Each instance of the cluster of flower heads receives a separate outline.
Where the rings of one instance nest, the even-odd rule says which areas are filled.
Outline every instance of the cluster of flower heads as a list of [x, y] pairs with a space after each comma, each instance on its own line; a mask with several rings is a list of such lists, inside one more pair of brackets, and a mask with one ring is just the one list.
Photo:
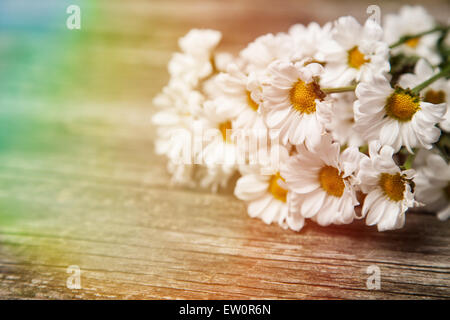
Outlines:
[[405, 213], [409, 208], [426, 205], [425, 209], [438, 213], [439, 219], [444, 220], [450, 216], [450, 166], [447, 162], [450, 142], [450, 115], [447, 102], [450, 96], [448, 27], [440, 25], [421, 7], [404, 6], [398, 14], [386, 15], [382, 26], [370, 18], [362, 25], [353, 17], [347, 16], [321, 26], [316, 23], [292, 26], [287, 33], [269, 34], [257, 38], [236, 56], [216, 51], [222, 35], [214, 30], [192, 30], [178, 42], [182, 52], [174, 54], [169, 64], [170, 82], [153, 101], [159, 110], [152, 118], [157, 128], [156, 152], [168, 157], [168, 168], [174, 184], [204, 187], [216, 191], [224, 187], [239, 174], [234, 193], [236, 197], [246, 202], [249, 215], [297, 231], [301, 229], [308, 218], [323, 226], [351, 223], [355, 219], [365, 219], [367, 225], [376, 225], [379, 231], [401, 228], [405, 222]]

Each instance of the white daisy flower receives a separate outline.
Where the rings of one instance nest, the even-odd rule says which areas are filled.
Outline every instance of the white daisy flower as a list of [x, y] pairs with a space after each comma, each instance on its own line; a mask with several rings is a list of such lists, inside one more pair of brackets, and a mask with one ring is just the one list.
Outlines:
[[392, 88], [387, 78], [383, 76], [376, 76], [371, 81], [361, 82], [357, 85], [356, 92], [357, 99], [354, 104], [355, 120], [355, 128], [367, 141], [376, 140], [380, 140], [382, 145], [391, 145], [396, 152], [404, 145], [410, 153], [414, 147], [423, 147], [427, 149], [431, 148], [433, 143], [439, 139], [440, 131], [435, 125], [442, 120], [446, 108], [445, 104], [434, 104], [420, 100], [419, 96], [411, 92], [411, 90], [400, 87]]
[[439, 154], [428, 152], [426, 155], [425, 164], [417, 169], [417, 174], [414, 180], [416, 187], [416, 196], [417, 200], [425, 204], [427, 209], [430, 211], [437, 212], [438, 219], [443, 220], [447, 220], [450, 216], [450, 166]]
[[354, 119], [353, 104], [356, 99], [356, 95], [352, 92], [332, 94], [333, 104], [331, 122], [326, 125], [327, 130], [329, 130], [334, 140], [338, 142], [342, 145], [345, 145], [351, 147], [358, 147], [364, 145], [365, 142], [360, 135], [354, 128]]
[[[422, 90], [421, 95], [423, 101], [435, 104], [446, 103], [446, 112], [444, 116], [444, 120], [439, 123], [440, 128], [447, 132], [450, 132], [450, 109], [448, 108], [450, 96], [450, 81], [444, 78], [440, 78], [424, 89]], [[407, 88], [413, 88], [439, 72], [437, 67], [434, 71], [430, 64], [425, 59], [420, 59], [416, 64], [414, 74], [403, 74], [399, 79], [400, 86]]]
[[255, 73], [259, 77], [265, 75], [266, 69], [270, 64], [276, 60], [289, 60], [293, 52], [293, 48], [290, 36], [285, 33], [279, 33], [277, 34], [267, 34], [259, 37], [249, 44], [245, 49], [240, 52], [240, 57], [245, 65], [244, 69], [246, 73]]
[[205, 79], [202, 79], [200, 89], [210, 100], [215, 99], [220, 97], [224, 97], [226, 94], [223, 89], [223, 85], [219, 79], [220, 73], [226, 73], [229, 65], [238, 65], [238, 69], [242, 69], [240, 60], [235, 58], [231, 54], [225, 53], [215, 53], [214, 58], [214, 72]]
[[216, 68], [218, 72], [226, 72], [229, 64], [233, 64], [240, 65], [241, 61], [233, 56], [232, 54], [225, 52], [218, 52], [214, 54], [214, 63]]
[[300, 215], [306, 218], [313, 218], [319, 225], [326, 226], [332, 224], [350, 224], [356, 216], [354, 208], [359, 204], [356, 197], [356, 186], [358, 182], [354, 177], [357, 173], [362, 155], [356, 147], [346, 149], [341, 154], [339, 143], [332, 143], [330, 135], [325, 135], [314, 150], [309, 151], [304, 144], [297, 146], [298, 153], [290, 157], [286, 164], [282, 166], [281, 172], [291, 193], [288, 199], [290, 213], [294, 216]]
[[324, 41], [322, 48], [326, 65], [323, 81], [324, 85], [329, 86], [343, 86], [351, 84], [352, 81], [359, 81], [367, 79], [369, 76], [386, 73], [390, 70], [390, 65], [388, 59], [388, 46], [386, 42], [382, 41], [383, 31], [381, 27], [372, 19], [368, 19], [362, 27], [354, 17], [348, 16], [339, 18], [335, 23], [334, 28], [332, 33], [333, 37], [333, 41]]
[[221, 40], [222, 36], [220, 32], [215, 30], [205, 29], [192, 29], [183, 37], [179, 39], [178, 43], [183, 52], [192, 56], [207, 59], [211, 58], [211, 54]]
[[306, 142], [308, 146], [313, 146], [319, 143], [321, 136], [325, 130], [325, 123], [329, 121], [331, 114], [331, 105], [321, 90], [319, 85], [316, 80], [322, 72], [323, 68], [320, 64], [312, 63], [305, 65], [304, 61], [294, 63], [277, 60], [270, 65], [268, 71], [270, 77], [263, 86], [263, 108], [266, 125], [271, 129], [270, 134], [278, 134], [284, 146], [289, 142], [295, 145]]
[[191, 148], [195, 148], [192, 143], [193, 133], [192, 124], [195, 118], [194, 115], [200, 112], [204, 97], [197, 91], [191, 90], [188, 85], [180, 81], [173, 80], [165, 87], [161, 93], [154, 98], [153, 103], [159, 110], [152, 116], [152, 121], [157, 127], [157, 137], [155, 141], [155, 149], [157, 154], [167, 156], [169, 160], [168, 167], [169, 171], [172, 175], [172, 183], [192, 186], [192, 171], [193, 157], [195, 153]]
[[239, 156], [236, 146], [232, 138], [232, 120], [236, 117], [236, 113], [230, 104], [229, 100], [218, 98], [219, 99], [205, 101], [202, 114], [196, 122], [196, 125], [201, 128], [202, 138], [201, 149], [194, 148], [196, 152], [195, 159], [196, 163], [203, 165], [207, 168], [206, 174], [202, 176], [200, 182], [201, 186], [206, 188], [210, 187], [214, 193], [221, 187], [225, 187], [229, 179], [236, 171], [239, 160]]
[[415, 171], [411, 169], [402, 171], [396, 164], [393, 159], [394, 149], [388, 145], [381, 147], [380, 141], [372, 141], [369, 146], [369, 152], [370, 158], [364, 158], [361, 162], [361, 166], [358, 177], [361, 182], [361, 189], [366, 195], [362, 208], [362, 216], [366, 218], [366, 224], [371, 226], [376, 224], [379, 231], [391, 230], [402, 228], [405, 222], [405, 213], [407, 209], [416, 205], [417, 203], [414, 199], [414, 195], [410, 183], [414, 176]]
[[262, 91], [261, 86], [254, 73], [247, 75], [243, 73], [236, 64], [233, 63], [228, 66], [226, 73], [220, 73], [215, 79], [217, 89], [221, 92], [220, 98], [227, 101], [226, 106], [231, 109], [226, 113], [234, 115], [232, 120], [233, 134], [233, 138], [237, 145], [237, 149], [241, 157], [250, 161], [253, 155], [260, 144], [267, 144], [268, 136], [268, 131], [262, 115], [260, 109]]
[[[262, 168], [260, 165], [247, 166], [241, 170], [242, 177], [237, 181], [234, 193], [236, 197], [246, 202], [248, 213], [251, 217], [255, 217], [259, 218], [267, 224], [271, 224], [272, 222], [276, 222], [282, 227], [298, 231], [304, 226], [304, 218], [300, 216], [288, 216], [288, 211], [287, 198], [289, 191], [282, 177], [279, 172], [279, 162], [276, 165], [269, 168]], [[282, 162], [286, 161], [289, 156], [287, 149], [279, 145], [272, 148], [278, 148], [280, 160]], [[263, 169], [267, 173], [271, 170], [271, 174], [262, 174]]]
[[170, 74], [172, 78], [178, 79], [188, 84], [192, 87], [197, 86], [200, 80], [206, 78], [212, 74], [214, 70], [210, 60], [206, 59], [199, 59], [196, 57], [190, 55], [179, 53], [174, 53], [171, 60], [169, 61], [168, 68]]
[[164, 88], [161, 93], [154, 98], [153, 103], [159, 110], [152, 116], [152, 121], [157, 127], [156, 153], [165, 155], [174, 161], [179, 158], [183, 150], [186, 139], [180, 138], [184, 135], [190, 136], [192, 131], [192, 124], [195, 118], [194, 116], [201, 112], [204, 97], [197, 91], [191, 90], [185, 83], [174, 80], [169, 83], [169, 85]]
[[[383, 27], [384, 31], [384, 40], [390, 45], [396, 43], [401, 37], [418, 34], [433, 29], [436, 25], [434, 18], [421, 6], [403, 6], [398, 14], [386, 14]], [[411, 39], [399, 46], [392, 49], [393, 54], [403, 53], [407, 55], [414, 55], [425, 58], [434, 65], [440, 63], [441, 59], [436, 50], [436, 44], [439, 37], [439, 33], [432, 33], [420, 37]]]
[[213, 52], [221, 38], [221, 33], [213, 30], [205, 30], [193, 29], [185, 36], [179, 40], [179, 45], [182, 50], [182, 53], [175, 53], [170, 61], [168, 65], [169, 72], [172, 77], [180, 80], [192, 86], [196, 86], [200, 80], [205, 78], [212, 74], [214, 70], [213, 59]]
[[161, 111], [168, 112], [173, 112], [183, 116], [198, 116], [202, 111], [202, 104], [204, 100], [204, 96], [198, 91], [193, 89], [186, 83], [175, 78], [171, 78], [169, 82], [153, 100], [153, 105]]
[[233, 104], [233, 108], [237, 110], [237, 116], [233, 123], [233, 128], [254, 129], [262, 132], [266, 131], [266, 126], [261, 115], [258, 111], [261, 103], [262, 88], [254, 73], [247, 75], [241, 71], [236, 64], [229, 64], [226, 73], [221, 73], [217, 76], [216, 80], [222, 91], [224, 96]]
[[289, 34], [292, 40], [293, 52], [292, 60], [300, 60], [306, 58], [311, 58], [317, 62], [321, 62], [325, 60], [322, 50], [323, 42], [331, 40], [332, 23], [328, 23], [321, 27], [317, 22], [313, 22], [305, 26], [301, 24], [296, 24], [290, 27]]

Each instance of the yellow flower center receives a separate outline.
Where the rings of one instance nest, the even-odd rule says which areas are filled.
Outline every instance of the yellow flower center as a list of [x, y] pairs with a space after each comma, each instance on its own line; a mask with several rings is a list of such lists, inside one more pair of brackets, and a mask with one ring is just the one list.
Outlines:
[[404, 90], [399, 88], [393, 94], [389, 96], [386, 103], [385, 108], [387, 115], [399, 121], [403, 122], [410, 121], [414, 115], [420, 108], [419, 104], [420, 102], [418, 96], [411, 94], [408, 90]]
[[416, 48], [419, 42], [420, 38], [421, 37], [414, 37], [416, 38], [412, 38], [406, 41], [405, 44], [410, 47], [414, 49], [415, 48]]
[[[227, 121], [219, 124], [219, 129], [222, 135], [223, 140], [228, 143], [231, 143], [231, 132], [232, 126], [231, 121]], [[227, 134], [227, 130], [229, 130], [228, 132], [228, 136]]]
[[299, 79], [294, 85], [290, 91], [290, 100], [294, 109], [302, 113], [310, 114], [316, 112], [316, 104], [315, 99], [320, 99], [320, 97], [317, 93], [318, 90], [320, 90], [318, 86], [315, 82], [306, 83]]
[[344, 180], [342, 177], [342, 175], [337, 168], [330, 166], [323, 166], [319, 172], [319, 181], [321, 186], [329, 195], [337, 197], [341, 197], [344, 191], [345, 187]]
[[353, 68], [358, 69], [365, 63], [370, 62], [370, 59], [366, 59], [363, 53], [360, 52], [357, 46], [355, 46], [355, 47], [349, 50], [348, 53], [348, 65]]
[[259, 105], [253, 100], [251, 96], [251, 92], [250, 91], [246, 91], [247, 97], [247, 102], [248, 106], [254, 110], [255, 111], [257, 111], [259, 107]]
[[445, 92], [441, 90], [437, 91], [430, 89], [425, 94], [424, 101], [427, 102], [435, 104], [439, 104], [445, 102], [446, 102], [446, 96]]
[[278, 182], [280, 181], [278, 180], [286, 181], [280, 175], [279, 173], [275, 173], [277, 174], [271, 176], [269, 183], [269, 191], [273, 196], [275, 198], [281, 201], [286, 202], [287, 193], [288, 191], [280, 186]]
[[404, 178], [398, 173], [393, 175], [386, 173], [381, 173], [379, 180], [379, 184], [385, 195], [387, 195], [390, 200], [395, 201], [400, 201], [404, 199], [404, 193], [406, 184]]

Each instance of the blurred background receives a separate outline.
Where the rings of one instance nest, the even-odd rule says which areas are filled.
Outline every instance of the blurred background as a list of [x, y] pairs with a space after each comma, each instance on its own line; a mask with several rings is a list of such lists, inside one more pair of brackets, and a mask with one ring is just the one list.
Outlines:
[[[177, 39], [193, 28], [212, 28], [223, 32], [223, 41], [219, 49], [236, 53], [259, 35], [287, 31], [291, 24], [316, 21], [322, 24], [343, 15], [354, 15], [362, 22], [367, 17], [366, 8], [373, 4], [380, 5], [382, 14], [397, 11], [403, 4], [421, 4], [440, 21], [448, 21], [450, 2], [446, 0], [410, 1], [288, 0], [126, 0], [0, 0], [0, 242], [0, 295], [42, 297], [52, 297], [52, 292], [40, 296], [35, 287], [26, 287], [36, 270], [25, 266], [34, 264], [49, 273], [49, 279], [64, 277], [64, 267], [72, 263], [90, 265], [92, 269], [111, 262], [107, 258], [99, 259], [101, 243], [124, 239], [130, 243], [155, 242], [174, 236], [143, 231], [137, 228], [150, 220], [160, 228], [170, 226], [187, 227], [180, 223], [184, 211], [171, 209], [170, 204], [184, 201], [185, 211], [197, 213], [222, 199], [212, 195], [198, 198], [166, 191], [169, 179], [165, 169], [165, 161], [153, 153], [152, 98], [168, 82], [167, 65], [172, 53], [177, 50]], [[66, 7], [76, 3], [81, 9], [81, 30], [69, 30], [66, 26]], [[235, 219], [243, 219], [246, 229], [238, 232], [252, 232], [252, 221], [248, 221], [242, 204], [228, 198]], [[118, 246], [114, 249], [105, 248], [103, 253], [121, 250], [117, 255], [126, 255], [127, 250]], [[82, 241], [98, 241], [95, 246]], [[89, 252], [97, 255], [97, 260], [89, 257]], [[118, 229], [119, 224], [130, 228]]]

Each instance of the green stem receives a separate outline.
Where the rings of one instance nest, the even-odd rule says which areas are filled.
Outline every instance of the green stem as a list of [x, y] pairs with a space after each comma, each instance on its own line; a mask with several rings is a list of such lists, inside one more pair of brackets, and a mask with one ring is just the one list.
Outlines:
[[369, 154], [368, 153], [369, 148], [368, 145], [362, 145], [364, 146], [360, 146], [359, 149], [360, 152], [365, 154]]
[[407, 170], [412, 168], [412, 165], [414, 161], [416, 155], [415, 153], [413, 154], [408, 154], [408, 155], [403, 165], [403, 167]]
[[445, 31], [449, 30], [450, 27], [448, 26], [436, 26], [438, 27], [413, 35], [407, 35], [402, 37], [396, 42], [390, 45], [389, 48], [391, 49], [401, 45], [409, 40], [416, 38], [419, 38], [425, 35], [439, 31]]
[[356, 87], [356, 85], [353, 85], [349, 86], [340, 87], [332, 88], [321, 88], [321, 91], [327, 94], [334, 93], [339, 93], [346, 92], [355, 91]]
[[448, 65], [442, 70], [438, 73], [420, 84], [413, 88], [412, 91], [413, 94], [419, 94], [421, 90], [425, 88], [440, 78], [448, 76], [450, 76], [450, 65]]

